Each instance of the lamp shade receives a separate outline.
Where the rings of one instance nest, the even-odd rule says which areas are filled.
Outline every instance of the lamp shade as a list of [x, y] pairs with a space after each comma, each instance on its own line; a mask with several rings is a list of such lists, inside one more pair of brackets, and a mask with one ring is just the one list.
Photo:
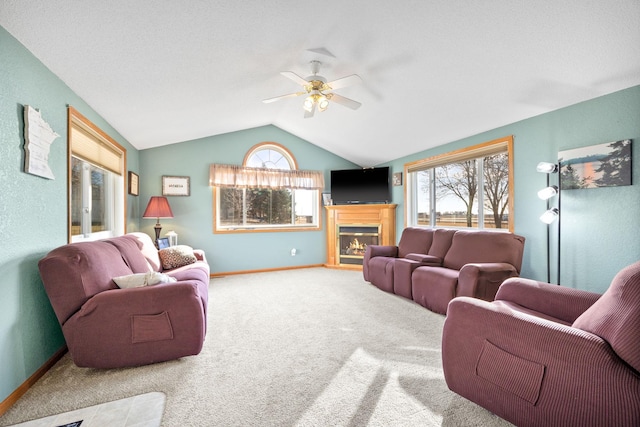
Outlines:
[[158, 196], [152, 196], [150, 199], [142, 218], [173, 218], [173, 214], [170, 206], [166, 197]]
[[537, 192], [539, 198], [543, 200], [547, 200], [554, 196], [558, 194], [558, 187], [554, 185], [545, 188]]
[[546, 162], [540, 162], [537, 166], [537, 171], [543, 173], [557, 173], [559, 169], [557, 164]]
[[540, 218], [541, 221], [547, 224], [550, 224], [554, 222], [559, 216], [559, 210], [556, 208], [552, 208], [543, 213]]

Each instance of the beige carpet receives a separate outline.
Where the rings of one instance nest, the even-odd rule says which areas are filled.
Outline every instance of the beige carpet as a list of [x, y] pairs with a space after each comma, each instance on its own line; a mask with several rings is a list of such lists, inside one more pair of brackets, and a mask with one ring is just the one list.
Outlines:
[[448, 390], [442, 375], [440, 345], [443, 316], [435, 314], [410, 301], [382, 291], [363, 281], [361, 272], [314, 268], [298, 270], [241, 275], [212, 279], [210, 287], [208, 335], [201, 355], [139, 368], [100, 370], [77, 368], [66, 355], [0, 419], [0, 425], [8, 425], [149, 392], [162, 392], [167, 396], [162, 426], [506, 426], [510, 424]]

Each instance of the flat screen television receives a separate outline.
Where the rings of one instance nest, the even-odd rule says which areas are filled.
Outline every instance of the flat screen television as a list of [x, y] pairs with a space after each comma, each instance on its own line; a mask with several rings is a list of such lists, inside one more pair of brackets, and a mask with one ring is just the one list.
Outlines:
[[376, 167], [378, 168], [331, 170], [331, 197], [335, 205], [353, 204], [364, 204], [387, 203], [390, 201], [389, 167]]

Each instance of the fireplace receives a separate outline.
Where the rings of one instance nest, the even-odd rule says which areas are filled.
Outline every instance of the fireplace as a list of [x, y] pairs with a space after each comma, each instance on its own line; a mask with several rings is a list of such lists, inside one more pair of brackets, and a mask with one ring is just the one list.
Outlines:
[[388, 204], [364, 204], [362, 205], [332, 205], [326, 206], [327, 261], [325, 266], [332, 268], [340, 268], [356, 270], [362, 270], [363, 257], [368, 245], [395, 245], [395, 215], [396, 205]]
[[379, 245], [380, 225], [375, 225], [359, 225], [361, 226], [351, 225], [346, 226], [338, 225], [337, 227], [339, 264], [354, 265], [362, 265], [364, 254], [368, 245]]

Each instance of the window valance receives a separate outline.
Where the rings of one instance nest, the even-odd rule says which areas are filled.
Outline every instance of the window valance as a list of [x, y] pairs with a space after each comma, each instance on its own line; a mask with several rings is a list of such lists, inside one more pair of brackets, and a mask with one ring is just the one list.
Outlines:
[[286, 170], [263, 168], [256, 168], [233, 165], [211, 164], [210, 169], [210, 186], [221, 187], [252, 188], [285, 188], [308, 189], [324, 189], [324, 173], [320, 171]]

